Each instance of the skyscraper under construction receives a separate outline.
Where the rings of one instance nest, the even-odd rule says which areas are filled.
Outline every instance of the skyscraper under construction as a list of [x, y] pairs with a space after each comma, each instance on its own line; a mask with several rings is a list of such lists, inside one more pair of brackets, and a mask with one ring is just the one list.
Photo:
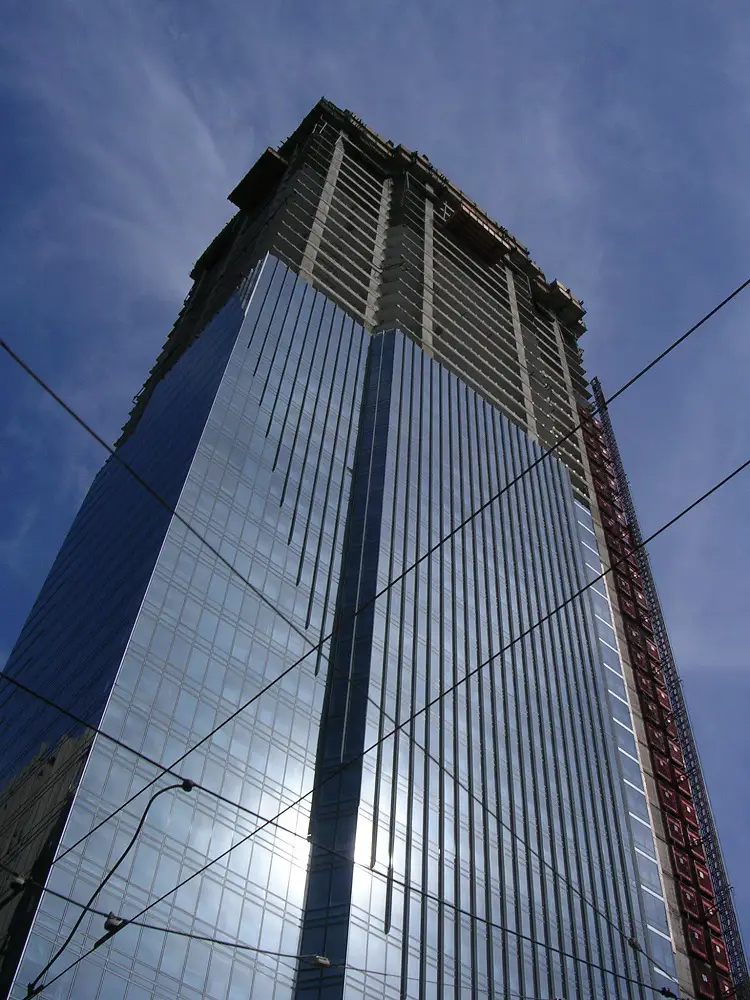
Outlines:
[[0, 995], [143, 1000], [482, 998], [649, 998], [658, 990], [710, 1000], [746, 989], [745, 959], [701, 773], [661, 612], [601, 389], [582, 367], [583, 305], [562, 283], [548, 280], [521, 243], [478, 208], [422, 155], [382, 139], [355, 116], [323, 99], [279, 148], [266, 150], [229, 197], [238, 211], [196, 262], [190, 293], [110, 458], [96, 477], [11, 654], [0, 690], [2, 794], [0, 806]]

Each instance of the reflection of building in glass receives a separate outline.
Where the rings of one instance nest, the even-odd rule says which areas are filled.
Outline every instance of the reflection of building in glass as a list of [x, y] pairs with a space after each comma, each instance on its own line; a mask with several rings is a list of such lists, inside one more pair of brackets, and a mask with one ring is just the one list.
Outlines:
[[[65, 736], [51, 749], [43, 745], [35, 757], [8, 782], [0, 798], [0, 855], [8, 864], [8, 869], [0, 872], [0, 995], [7, 995], [30, 923], [42, 892], [38, 886], [43, 883], [56, 850], [83, 768], [91, 741], [88, 733], [84, 732], [76, 738]], [[22, 880], [11, 877], [14, 872], [29, 876]]]
[[[19, 941], [30, 931], [11, 996], [21, 999], [82, 912], [62, 897], [87, 900], [134, 834], [151, 793], [175, 782], [149, 759], [218, 793], [170, 791], [156, 799], [129, 854], [94, 905], [127, 919], [166, 893], [144, 919], [194, 938], [128, 925], [56, 983], [50, 995], [72, 998], [282, 998], [649, 997], [652, 985], [692, 994], [705, 978], [718, 991], [717, 965], [692, 959], [648, 745], [620, 597], [604, 582], [552, 613], [599, 572], [609, 557], [585, 439], [579, 434], [492, 501], [573, 423], [588, 398], [576, 338], [582, 331], [582, 307], [559, 282], [548, 283], [522, 246], [465, 199], [425, 158], [385, 142], [348, 114], [323, 101], [279, 150], [266, 152], [231, 196], [240, 211], [195, 264], [193, 291], [133, 411], [117, 452], [179, 513], [176, 518], [113, 460], [96, 478], [8, 663], [8, 670], [122, 742], [95, 736], [47, 885], [35, 913], [30, 907]], [[38, 748], [75, 731], [64, 718], [19, 692], [4, 690], [2, 768], [23, 786]], [[88, 914], [46, 982], [103, 935], [102, 917]], [[59, 838], [59, 788], [36, 836]], [[485, 510], [403, 577], [417, 559], [485, 503]], [[6, 845], [1, 878], [33, 864]], [[411, 716], [469, 673], [472, 677], [412, 720]], [[227, 855], [175, 892], [170, 890], [226, 851]], [[208, 940], [218, 938], [264, 951], [237, 950]], [[333, 629], [333, 639], [289, 669]], [[39, 856], [35, 882], [50, 865]], [[298, 956], [325, 955], [327, 966]]]

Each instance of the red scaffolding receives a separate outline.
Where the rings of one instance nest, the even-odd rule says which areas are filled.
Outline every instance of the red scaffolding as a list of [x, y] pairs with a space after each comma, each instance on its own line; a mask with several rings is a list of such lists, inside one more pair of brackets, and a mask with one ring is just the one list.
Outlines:
[[[741, 935], [685, 701], [647, 553], [603, 393], [598, 378], [592, 381], [596, 417], [588, 407], [582, 409], [584, 433], [607, 543], [614, 561], [623, 560], [614, 575], [633, 665], [650, 746], [653, 768], [671, 847], [675, 874], [684, 882], [679, 891], [686, 940], [691, 954], [696, 992], [705, 997], [734, 995], [740, 1000], [750, 1000], [750, 983]], [[730, 974], [734, 984], [730, 991], [726, 976]]]

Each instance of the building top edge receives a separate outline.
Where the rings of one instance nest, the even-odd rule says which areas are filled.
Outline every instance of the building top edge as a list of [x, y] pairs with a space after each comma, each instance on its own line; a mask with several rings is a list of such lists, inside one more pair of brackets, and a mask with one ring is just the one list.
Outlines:
[[432, 188], [436, 195], [450, 202], [455, 211], [472, 217], [476, 225], [483, 228], [506, 248], [506, 259], [528, 275], [533, 295], [538, 302], [556, 313], [578, 338], [585, 332], [583, 302], [558, 280], [548, 280], [542, 269], [531, 257], [528, 248], [505, 228], [494, 220], [447, 177], [435, 167], [426, 155], [384, 138], [348, 109], [342, 109], [326, 98], [321, 98], [287, 139], [276, 148], [267, 148], [230, 194], [229, 201], [242, 208], [243, 194], [259, 174], [275, 170], [289, 161], [295, 150], [322, 120], [329, 122], [376, 161], [386, 175], [408, 167], [412, 174]]

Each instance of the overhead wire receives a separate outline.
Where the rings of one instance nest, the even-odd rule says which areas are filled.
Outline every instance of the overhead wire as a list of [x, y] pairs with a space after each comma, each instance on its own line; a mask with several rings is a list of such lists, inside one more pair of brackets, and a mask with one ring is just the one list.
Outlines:
[[[6, 676], [5, 679], [88, 729], [126, 750], [167, 774], [171, 773], [182, 781], [189, 780], [192, 786], [204, 791], [230, 806], [253, 816], [254, 820], [265, 820], [262, 815], [190, 779], [184, 779], [130, 746], [89, 723], [14, 679]], [[596, 913], [601, 917], [629, 943], [633, 942], [631, 936], [622, 930], [619, 924], [593, 902], [575, 885], [553, 866], [518, 834], [510, 825], [504, 822], [498, 813], [491, 813], [501, 827], [505, 829], [534, 857]], [[416, 746], [432, 760], [473, 799], [485, 809], [487, 804], [436, 758], [429, 754], [417, 741], [413, 740]], [[275, 824], [281, 830], [306, 841], [310, 845], [315, 846], [329, 853], [335, 854], [348, 861], [353, 860], [345, 855], [313, 841], [307, 837], [279, 824]], [[392, 879], [392, 875], [371, 868], [363, 863], [354, 861], [355, 865], [386, 880]], [[638, 950], [654, 965], [658, 964], [651, 958], [644, 947], [640, 944]], [[403, 883], [404, 888], [418, 892], [418, 888], [413, 883]], [[531, 863], [530, 868], [542, 874], [541, 869]], [[383, 713], [390, 722], [394, 721], [386, 711]], [[377, 702], [370, 698], [369, 700], [379, 709]], [[462, 911], [466, 916], [472, 916], [466, 911]], [[411, 733], [405, 733], [411, 738]]]
[[[546, 860], [543, 856], [524, 840], [522, 836], [500, 817], [499, 813], [493, 812], [491, 814], [498, 824], [520, 843], [524, 848], [556, 877], [567, 886], [612, 927], [619, 933], [623, 933], [618, 923], [612, 919], [610, 915], [600, 908], [582, 891]], [[471, 789], [446, 767], [442, 761], [428, 751], [414, 738], [413, 733], [402, 731], [427, 758], [434, 762], [440, 769], [486, 811], [486, 802], [482, 799]], [[390, 714], [386, 711], [366, 692], [369, 700], [381, 714], [391, 722], [395, 721]], [[108, 735], [95, 727], [91, 726], [83, 720], [66, 712], [74, 720], [109, 739]], [[162, 765], [157, 763], [149, 758], [143, 758], [164, 774], [171, 773]], [[60, 710], [60, 706], [55, 705], [50, 699], [46, 699], [47, 704]], [[133, 752], [133, 748], [127, 746], [120, 741], [113, 741]], [[28, 688], [23, 689], [37, 697], [37, 693]], [[228, 804], [238, 806], [230, 800], [224, 799]], [[251, 814], [256, 818], [262, 818], [256, 813]], [[12, 678], [6, 677], [12, 683], [16, 683]], [[532, 862], [531, 868], [536, 869]], [[204, 790], [211, 791], [199, 785]], [[536, 870], [541, 874], [540, 868]], [[624, 936], [629, 940], [629, 935]]]
[[[342, 765], [275, 816], [274, 820], [294, 808], [320, 788], [357, 762], [392, 736], [433, 707], [519, 642], [576, 600], [596, 583], [626, 561], [626, 557], [621, 557], [612, 563], [599, 574], [536, 621], [490, 657], [474, 668], [401, 722], [396, 727]], [[748, 459], [637, 545], [633, 551], [644, 547], [681, 519], [747, 468], [750, 464]], [[191, 875], [188, 880], [195, 877], [206, 869], [201, 869]], [[240, 841], [223, 853], [228, 853], [244, 841]], [[263, 829], [260, 827], [246, 839]], [[176, 891], [180, 886], [166, 894]], [[224, 856], [220, 855], [215, 861]]]
[[[26, 362], [0, 337], [0, 347], [23, 370], [153, 496], [184, 525], [210, 551], [275, 612], [276, 606], [264, 595], [210, 543], [127, 462]], [[450, 531], [347, 617], [355, 618], [401, 581], [547, 458], [582, 428], [584, 421], [580, 421], [506, 484], [454, 527]], [[170, 765], [175, 768], [191, 753], [204, 744], [294, 670], [313, 653], [320, 653], [343, 625], [340, 620], [331, 631], [263, 687]], [[592, 415], [611, 403], [652, 369], [750, 285], [750, 277], [737, 287], [626, 382], [599, 406], [592, 409]], [[55, 864], [155, 783], [151, 782], [128, 798], [120, 807], [105, 817], [78, 841], [55, 859]], [[279, 610], [283, 620], [307, 641], [310, 639]]]
[[[0, 675], [0, 679], [4, 679], [100, 736], [154, 767], [182, 782], [189, 781], [196, 790], [204, 792], [224, 804], [250, 816], [256, 821], [267, 822], [267, 817], [197, 781], [187, 779], [163, 766], [118, 738], [95, 726], [13, 678]], [[420, 894], [439, 902], [439, 897], [424, 893], [417, 884], [395, 878], [392, 872], [382, 871], [318, 841], [309, 836], [273, 820], [272, 824], [281, 832], [300, 839], [308, 846], [316, 848], [350, 863], [367, 873], [415, 894]], [[608, 914], [601, 910], [575, 885], [536, 851], [518, 834], [495, 813], [494, 818], [535, 858], [623, 937], [629, 945], [634, 939], [619, 926]], [[659, 965], [639, 943], [638, 951], [655, 966]], [[455, 907], [455, 912], [459, 915], [477, 919], [470, 911]], [[469, 791], [448, 769], [444, 768], [448, 776], [456, 780], [459, 786]], [[0, 867], [7, 868], [7, 856], [0, 860]], [[480, 804], [485, 805], [475, 793], [469, 792]], [[541, 869], [530, 867], [541, 875]], [[133, 836], [131, 844], [136, 840]]]
[[[427, 979], [417, 976], [402, 977], [400, 973], [391, 973], [384, 970], [363, 968], [347, 963], [332, 962], [328, 965], [320, 962], [322, 956], [311, 954], [296, 954], [281, 952], [249, 945], [239, 941], [164, 926], [145, 921], [131, 921], [132, 926], [186, 939], [214, 945], [238, 951], [244, 951], [267, 957], [281, 959], [291, 959], [296, 962], [309, 961], [322, 969], [342, 970], [368, 976], [392, 977], [397, 976], [408, 981], [420, 981], [427, 985], [444, 985], [441, 981]], [[27, 878], [26, 883], [33, 885], [40, 893], [45, 893], [79, 908], [85, 908], [88, 912], [105, 920], [114, 916], [109, 912], [86, 905], [68, 895]], [[509, 997], [515, 1000], [562, 1000], [562, 998], [540, 998], [501, 989], [486, 994], [488, 996]], [[0, 862], [0, 866], [12, 874], [16, 874], [9, 868]], [[462, 985], [472, 986], [462, 980]]]
[[[195, 878], [201, 875], [236, 849], [289, 812], [407, 725], [423, 714], [494, 661], [498, 657], [561, 611], [624, 562], [627, 557], [620, 557], [587, 583], [524, 630], [496, 653], [478, 665], [370, 746], [356, 754], [321, 780], [315, 783], [309, 790], [241, 839], [138, 911], [132, 920], [138, 920], [147, 912]], [[660, 527], [633, 547], [634, 552], [645, 547], [750, 466], [750, 457]], [[598, 966], [575, 955], [534, 940], [529, 936], [475, 915], [474, 919], [549, 951], [583, 963], [622, 980], [637, 982], [621, 973]], [[40, 991], [55, 982], [96, 950], [95, 946], [80, 956], [53, 979], [39, 987]], [[429, 898], [432, 894], [416, 889], [418, 894]], [[452, 906], [448, 901], [437, 898], [438, 904]], [[660, 992], [656, 987], [648, 986], [647, 988]], [[123, 927], [128, 925], [124, 917]]]
[[[130, 920], [123, 918], [121, 927], [104, 935], [98, 939], [91, 952], [96, 950], [127, 925], [146, 929], [274, 958], [284, 958], [314, 962], [323, 972], [328, 969], [355, 972], [359, 974], [388, 977], [397, 976], [402, 979], [422, 981], [420, 977], [410, 976], [404, 977], [399, 973], [391, 973], [384, 970], [367, 969], [355, 966], [345, 961], [329, 961], [326, 956], [302, 953], [298, 954], [280, 952], [249, 945], [236, 941], [160, 925], [134, 918]], [[509, 933], [536, 947], [559, 954], [587, 967], [668, 997], [677, 997], [672, 991], [622, 974], [576, 955], [550, 946], [545, 943], [485, 918], [471, 915], [491, 929]], [[113, 918], [114, 914], [82, 903], [65, 894], [27, 878], [28, 883], [43, 892], [107, 920]], [[86, 955], [79, 957], [64, 970], [47, 983], [36, 986], [29, 984], [30, 996], [36, 996], [68, 972]], [[499, 989], [498, 994], [526, 1000], [545, 1000]], [[446, 901], [440, 901], [460, 915], [470, 915], [464, 910]], [[438, 900], [439, 898], [415, 888], [416, 893]], [[12, 873], [8, 866], [0, 863], [1, 867]], [[434, 985], [441, 985], [440, 981], [435, 981]]]
[[[275, 958], [288, 958], [297, 961], [318, 961], [322, 956], [310, 954], [292, 954], [266, 949], [236, 941], [160, 925], [145, 921], [134, 919], [123, 921], [123, 925], [128, 924], [145, 929], [238, 950], [245, 951]], [[33, 885], [40, 893], [48, 894], [106, 920], [114, 916], [114, 914], [83, 903], [59, 891], [28, 878], [24, 878], [24, 883]], [[344, 970], [361, 974], [387, 977], [396, 976], [412, 981], [417, 980], [422, 981], [421, 977], [410, 976], [402, 977], [401, 973], [392, 973], [382, 970], [367, 969], [355, 966], [347, 962], [332, 962], [328, 964], [320, 963], [318, 967]], [[633, 979], [627, 979], [629, 983], [657, 992], [666, 997], [676, 997], [674, 993], [668, 989], [661, 988]], [[469, 915], [486, 923], [492, 928], [506, 931], [511, 930], [492, 922], [479, 918], [449, 903], [443, 902], [460, 915]], [[544, 1000], [544, 998], [535, 998], [503, 990], [495, 992], [521, 1000]], [[17, 873], [0, 861], [0, 866], [13, 876]], [[584, 964], [611, 974], [616, 974], [585, 961]], [[425, 985], [441, 985], [440, 981], [426, 980]], [[535, 946], [547, 947], [540, 942], [534, 942]], [[40, 991], [53, 983], [41, 985]], [[408, 888], [407, 883], [400, 883], [403, 887]], [[577, 956], [567, 956], [579, 961]], [[561, 1000], [561, 998], [550, 998], [550, 1000]]]
[[[308, 960], [312, 962], [321, 959], [320, 955], [286, 953], [249, 945], [239, 941], [184, 930], [143, 921], [129, 921], [133, 926], [162, 933], [166, 935], [176, 936], [239, 951], [245, 951], [273, 958], [289, 958], [298, 962]], [[424, 980], [418, 976], [401, 977], [401, 973], [391, 973], [383, 970], [362, 968], [346, 962], [331, 962], [330, 965], [320, 964], [321, 969], [343, 970], [367, 976], [397, 977], [411, 981], [420, 981], [427, 985], [442, 985], [438, 980]], [[45, 893], [106, 920], [114, 915], [110, 912], [85, 904], [64, 893], [27, 878], [24, 883], [34, 886], [40, 893]], [[515, 998], [513, 1000], [562, 1000], [562, 998], [539, 998], [502, 989], [493, 992], [499, 996]], [[12, 869], [0, 862], [0, 868], [4, 868], [9, 874], [16, 874]]]
[[[249, 588], [296, 632], [308, 641], [306, 634], [300, 629], [222, 555], [218, 549], [210, 543], [129, 464], [26, 363], [9, 346], [4, 340], [0, 339], [0, 344], [9, 356], [35, 381], [112, 456], [156, 499], [167, 509], [223, 563], [245, 583]], [[429, 557], [536, 466], [551, 454], [566, 440], [573, 436], [584, 423], [580, 422], [512, 480], [470, 514], [397, 576], [391, 580], [377, 593], [354, 612], [352, 618], [356, 616], [399, 582], [409, 573]], [[742, 291], [750, 282], [749, 278], [731, 293], [670, 345], [604, 402], [602, 406], [609, 404], [644, 375]], [[325, 643], [331, 639], [336, 631], [335, 626], [331, 633], [267, 685], [251, 699], [221, 723], [170, 766], [175, 767], [200, 745], [210, 738], [273, 685], [285, 676], [314, 651], [320, 651]], [[119, 808], [55, 859], [57, 861], [119, 812]], [[580, 890], [567, 883], [583, 900], [612, 925], [616, 926], [608, 915], [599, 910]], [[556, 874], [556, 870], [522, 840], [518, 838], [543, 864]], [[150, 784], [141, 789], [120, 807], [121, 809], [158, 780], [158, 775]], [[412, 734], [406, 733], [418, 747], [432, 759], [431, 755], [414, 739]], [[164, 774], [163, 765], [157, 765]], [[403, 723], [396, 731], [403, 730]], [[374, 702], [368, 692], [368, 700]], [[515, 831], [508, 827], [511, 833], [515, 835]], [[392, 721], [386, 712], [382, 713]], [[376, 705], [379, 711], [383, 711], [381, 707]], [[469, 794], [476, 798], [467, 788]], [[502, 827], [506, 825], [500, 820]]]
[[[661, 988], [608, 968], [576, 954], [555, 947], [516, 930], [477, 915], [471, 915], [474, 920], [485, 925], [490, 930], [498, 930], [546, 952], [551, 952], [606, 975], [627, 983], [678, 1000], [677, 994], [665, 987]], [[140, 920], [140, 916], [160, 900], [156, 900], [131, 920], [122, 917], [121, 926], [98, 939], [92, 947], [78, 957], [59, 973], [47, 982], [37, 985], [28, 996], [37, 996], [64, 976], [128, 925], [147, 927], [158, 930], [166, 930], [158, 925], [148, 925]], [[326, 961], [318, 963], [322, 973], [331, 968], [375, 975], [392, 975], [378, 970], [366, 970], [348, 965], [346, 962], [332, 962]], [[459, 914], [466, 912], [451, 903], [417, 888], [416, 893], [427, 898], [431, 898]], [[299, 958], [312, 959], [325, 958], [325, 956], [312, 956], [306, 955]], [[264, 952], [273, 955], [279, 954], [272, 952]], [[248, 946], [248, 950], [257, 950]]]
[[[347, 964], [333, 965], [330, 968], [340, 968], [350, 972], [357, 972], [364, 975], [370, 975], [386, 977], [399, 977], [403, 979], [422, 982], [426, 985], [436, 985], [449, 986], [454, 984], [444, 981], [424, 980], [417, 976], [400, 977], [402, 973], [392, 973], [384, 971], [363, 969]], [[683, 1000], [667, 988], [658, 988], [639, 980], [620, 977], [630, 984], [658, 993], [663, 996], [670, 997], [674, 1000]], [[525, 1000], [542, 1000], [542, 998], [530, 998], [526, 996], [508, 992], [500, 988], [489, 994], [499, 1000], [503, 1000], [504, 997], [521, 997]], [[595, 964], [585, 961], [585, 965], [608, 974], [614, 974], [609, 970], [603, 969]], [[552, 998], [552, 1000], [563, 1000], [563, 998]], [[445, 978], [450, 980], [450, 976]]]
[[[0, 680], [5, 680], [99, 736], [161, 771], [159, 777], [169, 775], [182, 781], [186, 780], [183, 776], [94, 725], [14, 678], [0, 674]], [[632, 939], [609, 914], [600, 908], [578, 887], [531, 845], [508, 823], [503, 820], [499, 812], [491, 812], [493, 819], [555, 877], [566, 886], [628, 942]], [[417, 748], [439, 767], [447, 777], [453, 781], [486, 811], [487, 803], [455, 774], [438, 758], [429, 752], [408, 732], [402, 730], [400, 734], [409, 737]], [[258, 820], [265, 821], [266, 817], [201, 783], [188, 778], [195, 788], [208, 794], [223, 803]], [[347, 861], [353, 860], [342, 852], [328, 847], [293, 829], [275, 823], [279, 830], [302, 840], [307, 844], [338, 856]], [[352, 861], [355, 865], [386, 880], [393, 876], [360, 862]], [[16, 853], [15, 849], [0, 859], [0, 865]], [[418, 888], [412, 883], [403, 883], [404, 887], [414, 891]], [[382, 712], [389, 722], [396, 722], [388, 712]], [[541, 875], [541, 868], [532, 864], [531, 868]], [[369, 697], [372, 704], [381, 712], [379, 704]], [[647, 951], [641, 945], [641, 952], [649, 959]]]
[[[163, 774], [172, 776], [183, 782], [188, 780], [196, 790], [205, 792], [219, 801], [248, 815], [257, 821], [267, 822], [267, 817], [198, 782], [182, 778], [179, 774], [165, 769], [151, 758], [115, 737], [85, 721], [73, 713], [12, 678], [5, 678], [32, 696], [36, 697], [96, 734], [155, 767], [162, 769]], [[424, 891], [415, 883], [399, 879], [390, 872], [384, 871], [357, 860], [341, 851], [319, 842], [309, 836], [275, 821], [270, 821], [279, 831], [299, 839], [308, 846], [316, 848], [350, 863], [370, 875], [391, 883], [407, 892], [423, 896], [437, 902], [442, 902], [439, 897]], [[498, 822], [556, 876], [599, 915], [629, 943], [633, 940], [608, 914], [600, 910], [582, 891], [551, 865], [506, 824], [496, 816]], [[459, 915], [474, 920], [479, 919], [468, 910], [443, 902]], [[645, 949], [639, 945], [637, 950], [656, 967], [657, 962], [649, 956]], [[8, 871], [7, 856], [0, 860], [0, 866]], [[130, 848], [136, 839], [135, 834], [131, 839]], [[104, 885], [100, 885], [95, 894], [100, 892]], [[10, 899], [0, 902], [0, 908]], [[99, 912], [90, 906], [90, 912]], [[294, 854], [289, 854], [290, 859], [294, 860]], [[25, 879], [32, 882], [28, 874]], [[42, 886], [42, 891], [49, 891]], [[145, 927], [141, 922], [134, 922]], [[75, 903], [81, 907], [85, 904]], [[275, 850], [280, 848], [276, 843]], [[536, 869], [539, 875], [542, 870]]]
[[9, 356], [20, 367], [67, 412], [69, 416], [85, 430], [123, 468], [163, 507], [174, 517], [220, 562], [305, 641], [310, 641], [305, 631], [301, 628], [281, 610], [257, 587], [221, 553], [219, 549], [205, 538], [175, 506], [171, 504], [127, 461], [83, 418], [7, 344], [4, 339], [0, 338], [0, 346]]
[[[352, 864], [370, 875], [391, 883], [404, 891], [427, 898], [451, 909], [459, 916], [484, 922], [482, 918], [456, 905], [443, 900], [438, 896], [422, 889], [414, 883], [405, 881], [390, 873], [363, 863], [340, 851], [316, 841], [312, 838], [274, 820], [270, 820], [248, 807], [236, 802], [208, 787], [199, 783], [190, 781], [194, 788], [205, 792], [225, 804], [266, 823], [270, 823], [280, 831], [304, 841], [306, 845], [317, 848]], [[39, 698], [51, 707], [55, 708], [75, 721], [92, 730], [97, 734], [155, 767], [163, 767], [150, 758], [117, 738], [86, 722], [72, 713], [14, 679], [5, 678], [19, 685], [25, 692]], [[553, 868], [538, 854], [530, 848], [528, 849], [542, 862], [585, 902], [623, 936], [624, 940], [632, 944], [632, 938], [605, 913], [601, 911], [575, 886], [559, 872]], [[639, 945], [637, 949], [654, 967], [658, 967], [658, 963]], [[175, 773], [164, 770], [164, 772], [182, 781], [188, 780]], [[140, 921], [135, 920], [126, 922], [139, 926], [150, 926]], [[508, 828], [524, 846], [528, 847], [525, 841]], [[0, 866], [11, 872], [4, 860], [0, 860]], [[502, 928], [512, 935], [516, 935], [516, 931], [511, 928]], [[85, 905], [71, 899], [64, 897], [81, 908]], [[52, 891], [43, 886], [39, 886], [43, 892]], [[131, 848], [136, 839], [133, 835], [129, 846]], [[99, 913], [94, 907], [89, 907], [90, 912]], [[94, 895], [98, 895], [103, 886], [101, 884]], [[23, 877], [28, 881], [33, 881], [27, 876]]]
[[[298, 963], [302, 961], [313, 961], [320, 956], [282, 952], [250, 945], [237, 941], [156, 924], [146, 921], [131, 922], [139, 928], [196, 941], [276, 959], [288, 959]], [[28, 878], [24, 878], [25, 884], [32, 885], [41, 893], [47, 894], [84, 910], [83, 917], [87, 912], [106, 921], [114, 916], [112, 913], [84, 904], [68, 895]], [[8, 866], [0, 862], [0, 866], [11, 874], [15, 874]], [[30, 996], [38, 995], [32, 990], [37, 989], [29, 984]]]
[[35, 987], [37, 983], [66, 949], [84, 918], [87, 911], [118, 869], [134, 846], [146, 820], [149, 810], [157, 798], [169, 791], [180, 789], [187, 792], [191, 791], [195, 784], [186, 779], [181, 782], [163, 787], [156, 792], [149, 798], [135, 831], [116, 861], [96, 887], [89, 900], [84, 906], [81, 914], [72, 927], [65, 939], [37, 976], [31, 985]]

